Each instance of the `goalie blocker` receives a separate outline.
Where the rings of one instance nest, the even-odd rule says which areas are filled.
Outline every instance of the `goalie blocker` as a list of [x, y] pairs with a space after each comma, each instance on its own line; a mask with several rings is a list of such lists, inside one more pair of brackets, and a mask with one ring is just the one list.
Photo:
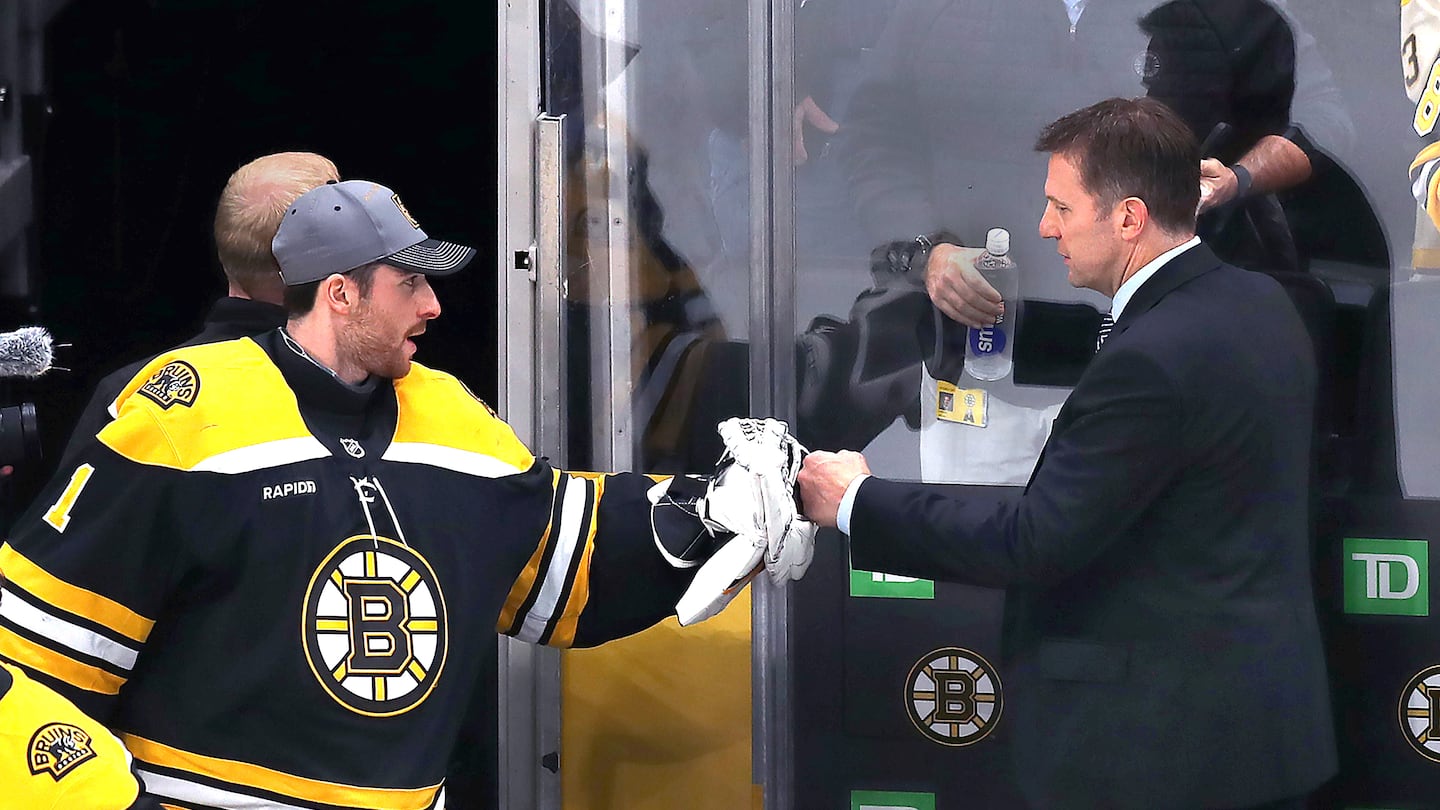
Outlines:
[[805, 451], [780, 420], [735, 418], [724, 421], [718, 428], [726, 448], [712, 476], [677, 476], [656, 484], [650, 491], [653, 539], [662, 556], [675, 568], [698, 568], [691, 584], [676, 605], [676, 615], [681, 625], [691, 625], [719, 613], [764, 566], [777, 586], [802, 577], [810, 564], [816, 527], [802, 516], [798, 507], [795, 483]]

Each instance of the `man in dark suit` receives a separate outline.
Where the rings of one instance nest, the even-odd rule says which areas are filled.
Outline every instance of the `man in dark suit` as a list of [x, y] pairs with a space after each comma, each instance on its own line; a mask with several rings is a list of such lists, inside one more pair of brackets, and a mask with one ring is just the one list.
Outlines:
[[1061, 410], [1028, 484], [1000, 502], [961, 489], [873, 478], [859, 453], [810, 453], [799, 481], [807, 515], [848, 535], [855, 568], [1008, 588], [1002, 644], [1017, 783], [1036, 808], [1303, 808], [1308, 794], [1336, 771], [1336, 758], [1326, 672], [1312, 594], [1308, 486], [1316, 374], [1310, 339], [1280, 286], [1272, 278], [1223, 264], [1195, 236], [1199, 155], [1195, 137], [1171, 110], [1150, 99], [1109, 99], [1050, 123], [1035, 148], [1050, 155], [1040, 236], [1055, 239], [1072, 284], [1111, 296], [1114, 326]]

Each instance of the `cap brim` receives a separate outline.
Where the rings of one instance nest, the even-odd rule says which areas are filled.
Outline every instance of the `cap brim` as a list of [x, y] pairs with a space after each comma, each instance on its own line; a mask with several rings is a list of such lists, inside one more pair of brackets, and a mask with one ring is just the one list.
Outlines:
[[470, 247], [434, 239], [427, 239], [389, 255], [380, 260], [397, 268], [432, 276], [443, 276], [457, 272], [465, 267], [476, 255], [476, 251]]

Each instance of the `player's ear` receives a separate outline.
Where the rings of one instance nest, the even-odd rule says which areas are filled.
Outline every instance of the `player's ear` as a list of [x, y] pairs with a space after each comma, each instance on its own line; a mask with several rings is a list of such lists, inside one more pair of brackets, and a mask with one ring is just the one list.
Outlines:
[[322, 280], [317, 291], [317, 304], [323, 304], [333, 311], [338, 312], [346, 312], [358, 302], [359, 298], [358, 286], [346, 275], [335, 273]]

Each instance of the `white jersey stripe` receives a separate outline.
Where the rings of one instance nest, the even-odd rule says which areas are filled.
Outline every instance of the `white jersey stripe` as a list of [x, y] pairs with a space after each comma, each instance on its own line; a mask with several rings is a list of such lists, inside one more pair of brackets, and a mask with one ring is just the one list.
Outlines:
[[434, 444], [417, 442], [397, 442], [390, 445], [382, 457], [383, 460], [428, 465], [483, 478], [499, 478], [517, 474], [526, 471], [492, 456], [466, 450]]
[[138, 654], [137, 650], [108, 638], [100, 634], [48, 613], [15, 596], [8, 595], [0, 599], [0, 616], [20, 627], [80, 653], [104, 660], [128, 672], [133, 668]]
[[529, 643], [537, 643], [559, 606], [572, 560], [581, 536], [587, 534], [588, 520], [586, 504], [594, 482], [570, 475], [564, 492], [555, 549], [545, 573], [540, 593], [525, 618], [517, 638]]
[[191, 803], [235, 810], [312, 810], [307, 807], [282, 803], [271, 800], [213, 787], [148, 770], [142, 767], [137, 769], [145, 784], [146, 791], [164, 800], [168, 799], [183, 803]]
[[191, 469], [194, 471], [234, 474], [282, 466], [302, 461], [327, 457], [331, 454], [313, 435], [267, 442], [225, 452], [206, 458]]

